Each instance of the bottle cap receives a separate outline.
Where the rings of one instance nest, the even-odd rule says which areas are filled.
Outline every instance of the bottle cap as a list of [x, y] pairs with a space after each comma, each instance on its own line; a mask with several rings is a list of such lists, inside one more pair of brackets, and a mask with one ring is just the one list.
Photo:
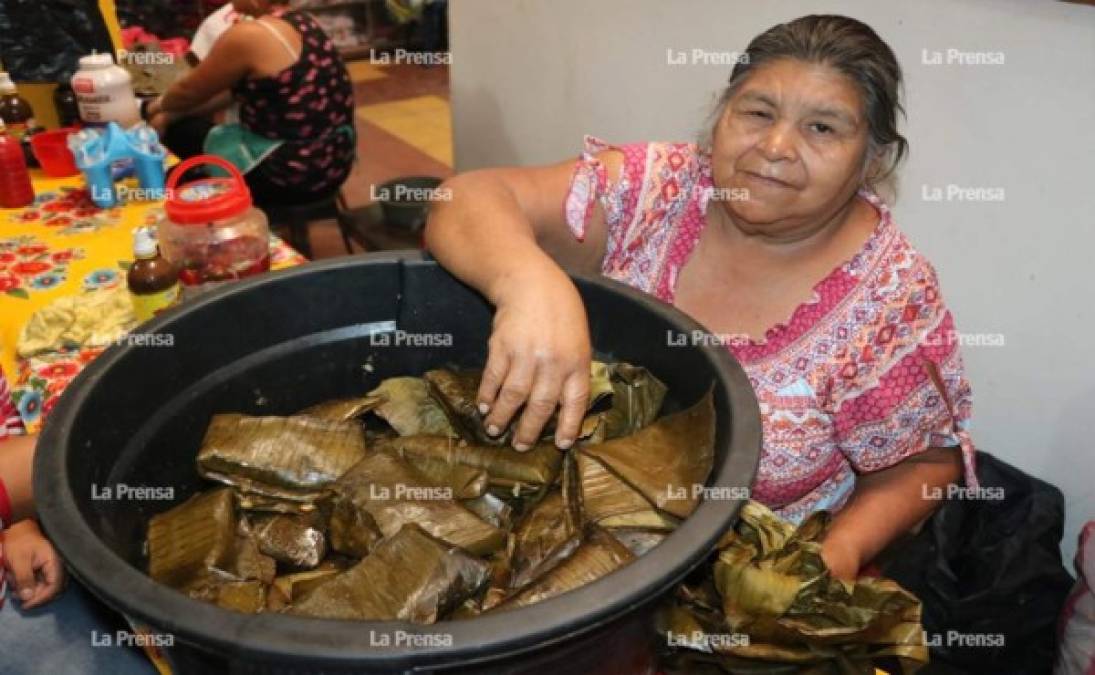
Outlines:
[[110, 67], [114, 65], [113, 57], [108, 53], [94, 53], [81, 57], [78, 62], [81, 69], [96, 69]]
[[157, 243], [151, 228], [143, 227], [134, 230], [134, 254], [136, 258], [154, 258], [157, 254]]
[[0, 71], [0, 93], [5, 94], [12, 94], [17, 92], [16, 88], [8, 72]]

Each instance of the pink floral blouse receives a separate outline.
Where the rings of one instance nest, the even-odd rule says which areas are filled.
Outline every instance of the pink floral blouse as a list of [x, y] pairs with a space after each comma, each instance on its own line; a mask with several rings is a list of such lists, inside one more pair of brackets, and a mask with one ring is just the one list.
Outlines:
[[[967, 485], [975, 487], [974, 448], [968, 432], [971, 410], [971, 389], [964, 372], [952, 315], [943, 302], [935, 270], [896, 227], [886, 204], [871, 191], [860, 192], [879, 211], [878, 225], [858, 253], [815, 285], [813, 297], [795, 310], [788, 321], [771, 327], [761, 339], [729, 340], [728, 348], [745, 369], [760, 404], [763, 430], [762, 456], [751, 496], [796, 524], [816, 510], [839, 511], [853, 492], [857, 474], [881, 470], [932, 447], [961, 447]], [[690, 143], [640, 143], [615, 147], [587, 136], [585, 151], [578, 160], [564, 207], [568, 227], [580, 241], [595, 204], [602, 204], [609, 231], [602, 273], [673, 304], [677, 275], [698, 242], [713, 189], [708, 156]], [[594, 153], [611, 147], [624, 154], [620, 178], [612, 185]]]

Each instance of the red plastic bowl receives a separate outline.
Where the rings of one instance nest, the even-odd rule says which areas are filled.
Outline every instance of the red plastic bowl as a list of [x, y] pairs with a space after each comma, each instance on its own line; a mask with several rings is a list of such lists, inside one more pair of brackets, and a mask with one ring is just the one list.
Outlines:
[[76, 132], [76, 128], [64, 128], [56, 130], [41, 132], [32, 136], [30, 140], [33, 152], [46, 175], [50, 177], [67, 177], [79, 174], [74, 157], [67, 145], [67, 137]]

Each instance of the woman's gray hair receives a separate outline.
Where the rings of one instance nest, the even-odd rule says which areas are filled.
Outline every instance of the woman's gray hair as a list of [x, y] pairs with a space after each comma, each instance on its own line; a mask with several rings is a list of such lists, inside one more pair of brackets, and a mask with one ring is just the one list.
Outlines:
[[752, 72], [765, 63], [786, 58], [827, 65], [842, 73], [855, 83], [864, 99], [869, 141], [867, 161], [878, 157], [882, 168], [877, 174], [866, 178], [868, 183], [874, 183], [890, 176], [908, 152], [908, 142], [897, 130], [897, 113], [905, 114], [899, 98], [903, 83], [901, 69], [891, 48], [864, 22], [838, 15], [809, 15], [772, 27], [752, 40], [743, 56], [735, 66], [714, 110], [705, 125], [699, 144], [708, 150], [712, 147], [714, 132], [730, 100]]

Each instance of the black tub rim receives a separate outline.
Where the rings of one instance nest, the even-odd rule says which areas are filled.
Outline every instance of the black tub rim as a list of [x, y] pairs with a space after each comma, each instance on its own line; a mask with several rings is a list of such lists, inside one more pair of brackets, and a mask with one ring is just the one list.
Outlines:
[[[706, 501], [672, 534], [673, 547], [661, 545], [627, 566], [582, 588], [531, 607], [425, 627], [404, 622], [356, 622], [266, 614], [244, 615], [201, 603], [156, 582], [106, 546], [82, 515], [71, 491], [64, 445], [75, 417], [104, 373], [135, 346], [113, 345], [86, 367], [62, 395], [41, 433], [34, 465], [34, 490], [39, 518], [72, 575], [112, 608], [179, 641], [232, 658], [265, 661], [411, 669], [474, 664], [540, 650], [609, 625], [666, 593], [707, 557], [724, 531], [732, 525], [744, 500]], [[725, 382], [729, 406], [734, 412], [734, 425], [720, 419], [719, 424], [728, 426], [728, 458], [710, 484], [748, 487], [754, 479], [760, 456], [761, 432], [759, 407], [745, 372], [724, 347], [704, 343], [696, 347], [705, 353], [719, 379]], [[420, 252], [386, 252], [343, 257], [270, 273], [230, 284], [172, 309], [141, 327], [143, 332], [157, 333], [176, 319], [231, 294], [309, 274], [376, 262], [417, 263], [426, 259]], [[602, 277], [572, 275], [584, 282], [624, 294], [685, 332], [705, 329], [678, 309], [619, 282]], [[423, 649], [416, 647], [380, 647], [368, 644], [367, 636], [399, 633], [450, 636], [452, 646], [431, 647], [429, 664], [421, 664]], [[679, 548], [691, 552], [681, 557]]]

